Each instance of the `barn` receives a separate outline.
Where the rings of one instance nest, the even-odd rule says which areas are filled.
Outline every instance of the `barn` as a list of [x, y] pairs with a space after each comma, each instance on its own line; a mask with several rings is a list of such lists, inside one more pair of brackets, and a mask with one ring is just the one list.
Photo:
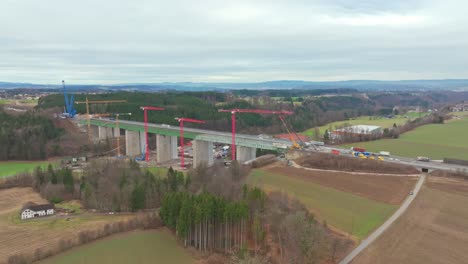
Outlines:
[[39, 205], [31, 203], [28, 203], [21, 211], [21, 218], [22, 220], [29, 219], [37, 217], [52, 215], [55, 213], [55, 208], [54, 204], [41, 204]]

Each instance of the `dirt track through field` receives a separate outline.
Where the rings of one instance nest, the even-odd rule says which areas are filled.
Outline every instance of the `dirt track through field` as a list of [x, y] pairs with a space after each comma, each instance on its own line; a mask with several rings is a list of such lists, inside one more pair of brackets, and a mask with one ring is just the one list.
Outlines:
[[381, 202], [398, 205], [405, 199], [414, 186], [417, 180], [417, 177], [384, 176], [378, 176], [369, 174], [365, 174], [341, 172], [316, 171], [284, 166], [278, 164], [275, 166], [269, 166], [268, 170], [273, 173], [277, 173], [315, 183], [342, 191], [352, 193], [367, 198]]
[[463, 190], [468, 190], [468, 181], [430, 177], [418, 196], [405, 214], [400, 218], [380, 237], [351, 263], [430, 263], [468, 263], [468, 206], [468, 193]]

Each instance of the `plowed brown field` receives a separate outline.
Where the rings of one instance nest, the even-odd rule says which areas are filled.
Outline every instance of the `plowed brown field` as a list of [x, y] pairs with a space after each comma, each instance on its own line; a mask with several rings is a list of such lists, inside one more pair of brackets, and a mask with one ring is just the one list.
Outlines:
[[0, 190], [0, 263], [6, 263], [9, 256], [21, 253], [33, 254], [36, 249], [46, 250], [56, 246], [61, 239], [76, 239], [79, 232], [83, 230], [90, 230], [101, 227], [107, 223], [114, 221], [120, 220], [128, 216], [82, 215], [78, 217], [72, 217], [68, 219], [56, 217], [55, 216], [24, 221], [19, 220], [19, 213], [22, 206], [28, 201], [39, 203], [47, 202], [30, 188], [14, 188], [10, 189]]
[[425, 185], [405, 214], [366, 250], [353, 261], [353, 263], [446, 263], [468, 263], [468, 181], [442, 178], [430, 177]]
[[274, 173], [278, 173], [306, 181], [310, 181], [321, 185], [334, 188], [338, 190], [355, 194], [367, 198], [381, 202], [393, 204], [400, 204], [414, 187], [418, 177], [396, 176], [383, 176], [341, 172], [343, 173], [320, 171], [313, 171], [284, 166], [277, 163], [274, 165], [268, 166], [268, 170]]

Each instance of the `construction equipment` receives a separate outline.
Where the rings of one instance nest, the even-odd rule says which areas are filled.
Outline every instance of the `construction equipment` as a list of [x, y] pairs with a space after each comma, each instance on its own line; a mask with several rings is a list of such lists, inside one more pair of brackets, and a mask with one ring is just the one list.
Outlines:
[[90, 119], [91, 117], [89, 109], [89, 104], [100, 104], [119, 103], [123, 103], [128, 101], [126, 100], [102, 100], [90, 101], [89, 102], [88, 97], [86, 97], [86, 101], [78, 101], [74, 103], [79, 104], [86, 104], [87, 121], [88, 137], [90, 142], [91, 140], [91, 128]]
[[280, 119], [283, 125], [286, 129], [290, 138], [290, 139], [292, 143], [291, 149], [301, 149], [306, 145], [302, 140], [297, 133], [294, 132], [294, 134], [298, 140], [299, 139], [301, 141], [302, 145], [298, 144], [294, 138], [294, 137], [290, 130], [286, 124], [285, 119], [284, 121], [284, 116], [280, 115], [279, 114], [279, 119]]
[[144, 111], [144, 117], [145, 135], [145, 151], [146, 149], [145, 155], [146, 161], [149, 162], [149, 147], [148, 130], [148, 120], [147, 111], [149, 110], [158, 111], [162, 111], [166, 109], [159, 107], [147, 106], [143, 106], [139, 108]]
[[232, 133], [232, 140], [231, 151], [232, 155], [231, 156], [232, 160], [236, 160], [236, 144], [235, 140], [236, 126], [236, 113], [246, 113], [267, 114], [288, 115], [293, 115], [293, 112], [281, 110], [281, 111], [264, 110], [260, 109], [235, 109], [227, 110], [221, 109], [217, 111], [220, 112], [229, 112], [231, 113]]
[[181, 164], [181, 168], [185, 168], [184, 159], [184, 122], [199, 123], [206, 123], [205, 121], [201, 120], [194, 119], [188, 118], [174, 118], [179, 122], [180, 126], [180, 144], [181, 148], [180, 153]]
[[117, 143], [117, 157], [119, 157], [121, 156], [120, 141], [120, 136], [119, 119], [120, 115], [127, 115], [131, 116], [133, 114], [131, 113], [116, 113], [115, 115], [114, 113], [115, 119], [115, 128], [117, 132], [118, 130]]
[[64, 115], [70, 117], [70, 118], [74, 118], [77, 112], [76, 109], [75, 110], [73, 106], [74, 102], [74, 94], [71, 94], [69, 99], [66, 91], [65, 82], [66, 81], [62, 80], [63, 94], [64, 94], [65, 102], [65, 108]]

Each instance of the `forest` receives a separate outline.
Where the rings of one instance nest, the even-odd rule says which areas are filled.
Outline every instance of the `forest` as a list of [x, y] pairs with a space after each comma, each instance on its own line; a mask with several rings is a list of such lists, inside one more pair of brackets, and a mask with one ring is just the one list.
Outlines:
[[61, 128], [56, 128], [51, 120], [43, 116], [31, 111], [18, 115], [11, 115], [7, 113], [0, 108], [0, 160], [42, 160], [47, 158], [51, 155], [55, 155], [53, 147], [49, 147], [49, 143], [59, 138], [64, 132]]
[[[172, 92], [149, 93], [139, 92], [119, 92], [88, 95], [76, 94], [76, 101], [84, 101], [87, 95], [89, 100], [119, 100], [126, 99], [128, 103], [117, 103], [105, 105], [90, 105], [90, 113], [115, 113], [132, 112], [132, 116], [120, 117], [136, 121], [143, 121], [143, 114], [139, 107], [147, 105], [165, 107], [166, 111], [153, 111], [148, 114], [149, 121], [155, 123], [177, 125], [175, 117], [185, 117], [206, 120], [207, 124], [196, 124], [197, 128], [211, 129], [221, 131], [228, 131], [230, 127], [230, 113], [218, 113], [219, 109], [243, 108], [252, 109], [286, 110], [294, 111], [294, 115], [286, 118], [290, 126], [297, 132], [303, 131], [312, 127], [325, 124], [329, 122], [343, 120], [357, 116], [387, 113], [391, 113], [391, 108], [380, 109], [373, 101], [357, 96], [339, 95], [328, 97], [304, 97], [300, 104], [294, 104], [289, 94], [288, 98], [292, 101], [275, 100], [272, 96], [256, 96], [248, 100], [233, 93], [205, 92]], [[243, 114], [237, 118], [237, 127], [239, 132], [257, 134], [267, 131], [271, 133], [286, 133], [285, 129], [277, 116], [252, 114]], [[37, 108], [43, 109], [55, 107], [63, 108], [63, 96], [59, 94], [53, 94], [40, 98]], [[86, 113], [85, 104], [76, 105], [78, 113]]]

